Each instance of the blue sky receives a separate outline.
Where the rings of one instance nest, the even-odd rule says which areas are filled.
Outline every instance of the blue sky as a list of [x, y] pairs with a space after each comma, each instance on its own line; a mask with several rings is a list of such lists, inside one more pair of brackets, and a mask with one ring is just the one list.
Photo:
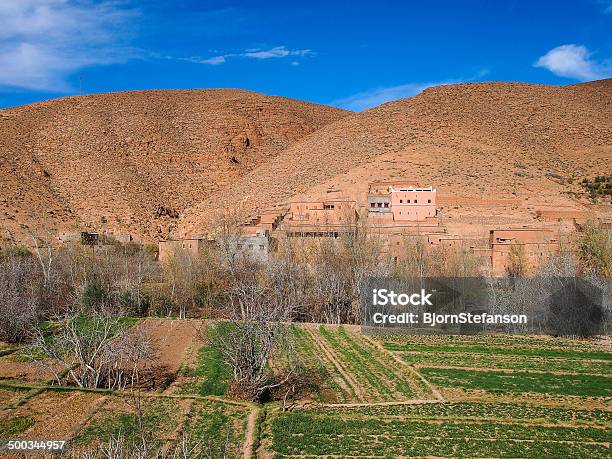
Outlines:
[[395, 99], [415, 95], [426, 87], [437, 84], [482, 81], [517, 81], [562, 85], [612, 76], [612, 0], [554, 1], [317, 1], [248, 1], [56, 0], [0, 0], [0, 108], [69, 95], [87, 93], [147, 89], [233, 87], [359, 110]]

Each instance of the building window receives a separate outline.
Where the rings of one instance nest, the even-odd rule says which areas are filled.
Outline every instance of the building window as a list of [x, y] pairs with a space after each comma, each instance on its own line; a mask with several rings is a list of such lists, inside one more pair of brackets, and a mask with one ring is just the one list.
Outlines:
[[324, 204], [324, 210], [330, 210], [334, 209], [334, 205], [332, 204]]
[[411, 200], [407, 200], [407, 203], [411, 203]]
[[375, 206], [375, 203], [372, 202], [371, 204], [371, 208], [375, 208], [376, 204]]
[[384, 203], [384, 207], [387, 208], [389, 208], [389, 203], [385, 202], [387, 203]]
[[259, 247], [260, 250], [264, 250], [264, 245], [262, 244], [260, 244]]
[[399, 202], [400, 202], [401, 205], [403, 202], [403, 201], [401, 198]]
[[382, 208], [382, 203], [378, 202], [380, 203], [377, 203], [377, 207], [380, 208]]
[[417, 200], [415, 198], [414, 203], [417, 204]]
[[431, 203], [431, 199], [427, 199], [429, 200], [426, 202]]

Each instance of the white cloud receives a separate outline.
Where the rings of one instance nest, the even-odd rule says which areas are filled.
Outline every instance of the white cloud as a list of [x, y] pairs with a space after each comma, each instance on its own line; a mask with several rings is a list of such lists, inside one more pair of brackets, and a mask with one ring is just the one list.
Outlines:
[[220, 55], [222, 56], [217, 56], [207, 59], [205, 59], [197, 61], [197, 63], [207, 64], [212, 65], [218, 65], [222, 64], [226, 62], [226, 56]]
[[606, 13], [612, 13], [612, 0], [600, 0], [599, 3], [603, 5], [605, 14]]
[[109, 0], [100, 2], [89, 0], [1, 0], [0, 6], [0, 86], [48, 91], [67, 92], [71, 90], [66, 80], [70, 74], [86, 66], [107, 64], [124, 60], [133, 55], [134, 51], [120, 46], [118, 40], [123, 36], [121, 32], [126, 21], [135, 14], [132, 10], [121, 8], [118, 2]]
[[360, 111], [380, 105], [384, 103], [400, 99], [414, 96], [420, 93], [427, 88], [445, 84], [458, 83], [461, 81], [447, 81], [449, 82], [427, 83], [412, 83], [390, 87], [376, 88], [355, 94], [346, 98], [333, 101], [329, 104], [352, 111]]
[[534, 65], [548, 70], [558, 76], [584, 81], [600, 79], [610, 75], [612, 70], [609, 64], [598, 62], [592, 59], [589, 50], [584, 46], [573, 44], [566, 44], [552, 49], [538, 59]]
[[285, 46], [277, 46], [269, 49], [248, 49], [238, 53], [228, 53], [211, 57], [205, 59], [192, 57], [183, 59], [191, 62], [212, 65], [217, 65], [225, 63], [228, 59], [235, 58], [245, 58], [261, 60], [270, 59], [292, 57], [302, 57], [316, 54], [311, 49], [289, 49]]
[[257, 50], [259, 49], [251, 50], [247, 50], [242, 56], [250, 58], [260, 59], [281, 58], [286, 57], [290, 55], [290, 51], [284, 46], [278, 46], [267, 50]]

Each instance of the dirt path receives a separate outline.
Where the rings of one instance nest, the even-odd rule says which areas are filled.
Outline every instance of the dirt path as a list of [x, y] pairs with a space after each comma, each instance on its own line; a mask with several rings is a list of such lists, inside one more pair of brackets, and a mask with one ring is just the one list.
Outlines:
[[345, 386], [348, 384], [352, 387], [347, 389], [347, 393], [350, 394], [354, 392], [359, 400], [364, 400], [369, 401], [363, 389], [342, 366], [338, 360], [334, 352], [317, 332], [310, 329], [306, 329], [307, 331], [315, 342], [321, 349], [327, 358], [336, 368], [346, 381], [338, 380], [338, 383]]
[[247, 420], [247, 424], [245, 434], [245, 440], [243, 452], [243, 459], [251, 459], [253, 456], [253, 449], [255, 437], [255, 431], [257, 427], [257, 422], [260, 412], [260, 408], [255, 406], [252, 409]]

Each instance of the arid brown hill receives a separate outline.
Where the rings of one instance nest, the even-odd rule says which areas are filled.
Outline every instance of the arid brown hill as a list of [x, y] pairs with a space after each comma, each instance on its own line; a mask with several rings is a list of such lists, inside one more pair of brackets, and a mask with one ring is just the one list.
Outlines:
[[[545, 204], [562, 208], [576, 204], [576, 199], [566, 191], [581, 192], [576, 180], [610, 172], [612, 160], [612, 79], [561, 87], [515, 83], [489, 83], [450, 85], [431, 88], [416, 97], [400, 100], [342, 118], [292, 146], [272, 161], [262, 164], [231, 186], [213, 195], [187, 212], [179, 224], [179, 234], [197, 233], [205, 226], [212, 212], [230, 203], [240, 202], [246, 214], [255, 215], [261, 209], [287, 201], [297, 194], [313, 197], [337, 196], [367, 189], [368, 181], [396, 179], [410, 180], [423, 185], [434, 185], [442, 195], [481, 199], [509, 198], [516, 200], [519, 214], [531, 219], [528, 211]], [[477, 211], [486, 220], [498, 211], [486, 206]], [[572, 176], [574, 185], [567, 183]]]
[[0, 111], [0, 241], [27, 242], [30, 233], [85, 227], [130, 232], [152, 239], [165, 236], [175, 223], [180, 212], [233, 183], [264, 162], [272, 159], [291, 145], [328, 123], [344, 117], [348, 112], [339, 109], [278, 97], [272, 97], [242, 90], [215, 89], [182, 91], [139, 91], [63, 98]]

